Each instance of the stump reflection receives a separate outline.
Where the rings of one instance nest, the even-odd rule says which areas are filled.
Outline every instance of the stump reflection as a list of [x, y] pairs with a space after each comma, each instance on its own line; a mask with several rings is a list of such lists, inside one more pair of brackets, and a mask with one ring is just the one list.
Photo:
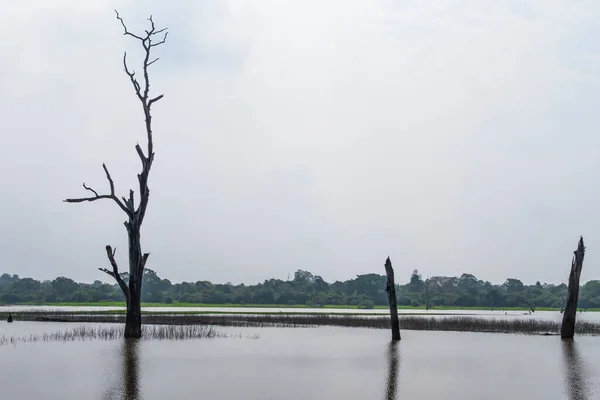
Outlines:
[[393, 340], [388, 344], [387, 355], [388, 362], [387, 379], [387, 385], [384, 400], [396, 400], [397, 398], [398, 381], [400, 366], [399, 346], [399, 342]]
[[563, 360], [563, 368], [564, 378], [569, 400], [586, 400], [590, 399], [589, 392], [589, 386], [586, 380], [585, 373], [585, 364], [581, 358], [575, 341], [571, 339], [562, 340]]

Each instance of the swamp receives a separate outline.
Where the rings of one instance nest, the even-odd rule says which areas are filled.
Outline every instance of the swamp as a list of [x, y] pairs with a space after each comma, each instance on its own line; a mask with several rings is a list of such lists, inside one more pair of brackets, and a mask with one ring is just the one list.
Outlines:
[[[0, 115], [7, 134], [3, 139], [0, 248], [3, 262], [0, 278], [0, 400], [183, 400], [187, 399], [252, 400], [416, 399], [421, 400], [600, 400], [600, 283], [597, 266], [598, 198], [597, 86], [598, 54], [593, 44], [600, 8], [584, 2], [462, 2], [451, 6], [437, 2], [118, 2], [124, 13], [109, 8], [109, 2], [44, 1], [11, 3], [4, 11], [5, 56], [0, 82], [4, 95]], [[123, 42], [108, 31], [109, 16]], [[591, 253], [584, 268], [584, 235]], [[144, 20], [129, 18], [149, 11]]]
[[[78, 310], [43, 312], [25, 308], [14, 314], [14, 323], [0, 322], [0, 380], [5, 398], [32, 399], [195, 399], [199, 396], [218, 399], [400, 399], [404, 398], [435, 399], [549, 399], [586, 400], [600, 397], [600, 339], [600, 314], [590, 312], [577, 323], [578, 334], [575, 340], [562, 340], [557, 336], [559, 312], [528, 315], [495, 313], [495, 317], [481, 313], [477, 315], [437, 315], [431, 316], [401, 315], [402, 341], [389, 342], [389, 319], [381, 316], [313, 314], [177, 314], [176, 310], [163, 314], [146, 314], [141, 340], [123, 339], [122, 323], [90, 322], [48, 322], [53, 318], [104, 321], [119, 315], [84, 313], [83, 307]], [[512, 333], [466, 332], [477, 326], [487, 329], [501, 327]], [[46, 322], [27, 321], [45, 315]]]

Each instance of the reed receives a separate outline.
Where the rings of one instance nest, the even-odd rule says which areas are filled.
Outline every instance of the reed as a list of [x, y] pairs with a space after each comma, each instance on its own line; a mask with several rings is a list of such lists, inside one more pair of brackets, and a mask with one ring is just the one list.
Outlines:
[[[83, 325], [70, 329], [49, 333], [31, 334], [19, 336], [10, 336], [0, 335], [0, 346], [10, 344], [14, 345], [21, 344], [41, 342], [68, 342], [94, 340], [112, 340], [123, 339], [123, 329], [119, 326], [97, 326]], [[142, 340], [179, 340], [200, 339], [223, 338], [244, 338], [258, 339], [259, 335], [243, 335], [240, 333], [231, 334], [218, 331], [213, 326], [199, 325], [147, 325], [142, 327]]]
[[[477, 332], [510, 333], [523, 334], [558, 334], [560, 330], [560, 323], [556, 322], [533, 319], [499, 319], [472, 317], [445, 317], [439, 318], [433, 317], [405, 316], [400, 318], [400, 325], [402, 329], [411, 330]], [[273, 326], [286, 327], [335, 326], [382, 329], [390, 329], [390, 317], [372, 316], [290, 315], [221, 315], [219, 316], [204, 316], [200, 319], [207, 324], [226, 326], [264, 327]], [[577, 334], [600, 335], [600, 323], [579, 321], [576, 326]]]
[[[390, 329], [389, 316], [373, 315], [282, 314], [222, 314], [204, 315], [182, 314], [144, 314], [142, 318], [146, 330], [155, 325], [192, 326], [226, 326], [249, 327], [301, 327], [332, 326], [379, 329]], [[426, 316], [400, 316], [401, 329], [410, 330], [512, 333], [519, 334], [559, 334], [561, 323], [530, 318], [491, 318], [463, 316], [428, 317]], [[14, 321], [41, 321], [94, 323], [123, 323], [125, 316], [117, 314], [86, 314], [62, 312], [22, 312], [13, 314]], [[600, 335], [600, 322], [577, 321], [576, 333], [580, 335]]]

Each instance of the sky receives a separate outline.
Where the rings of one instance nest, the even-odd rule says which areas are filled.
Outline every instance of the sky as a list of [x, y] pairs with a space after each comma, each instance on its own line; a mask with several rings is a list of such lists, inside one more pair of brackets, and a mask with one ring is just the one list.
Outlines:
[[150, 177], [151, 198], [142, 232], [143, 250], [151, 253], [147, 266], [169, 280], [257, 283], [270, 278], [285, 279], [301, 268], [330, 281], [352, 279], [356, 274], [383, 273], [385, 258], [390, 255], [399, 282], [406, 282], [415, 268], [424, 276], [470, 274], [497, 284], [512, 276], [526, 282], [567, 283], [573, 251], [581, 234], [588, 246], [581, 280], [600, 279], [600, 40], [600, 4], [596, 1], [439, 0], [171, 1], [122, 1], [29, 0], [3, 2], [0, 29], [0, 188], [0, 271], [43, 279], [66, 276], [82, 282], [111, 279], [96, 268], [108, 267], [104, 245], [115, 245], [121, 270], [126, 270], [127, 244], [123, 212], [110, 200], [68, 205], [62, 199], [86, 196], [82, 181], [101, 193], [108, 190], [101, 163], [107, 163], [120, 195], [135, 187], [140, 168], [134, 145], [145, 140], [142, 109], [122, 68], [123, 50], [138, 70], [141, 60], [138, 42], [125, 36], [113, 12], [116, 7], [132, 31], [147, 29], [147, 16], [170, 32], [167, 42], [154, 50], [160, 60], [151, 67], [151, 93], [166, 95], [153, 108], [156, 157]]

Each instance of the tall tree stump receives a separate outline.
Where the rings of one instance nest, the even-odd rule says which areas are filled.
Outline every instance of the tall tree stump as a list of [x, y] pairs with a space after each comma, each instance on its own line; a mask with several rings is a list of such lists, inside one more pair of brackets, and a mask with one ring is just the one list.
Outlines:
[[401, 340], [397, 307], [397, 301], [395, 287], [394, 273], [391, 262], [389, 257], [388, 257], [385, 264], [385, 269], [387, 278], [386, 289], [387, 294], [389, 303], [391, 320], [392, 340], [396, 341]]
[[580, 282], [580, 278], [585, 251], [585, 248], [582, 236], [579, 241], [577, 250], [574, 253], [571, 270], [570, 272], [567, 297], [563, 315], [563, 319], [561, 327], [561, 338], [566, 339], [572, 339], [574, 336], [578, 301]]

